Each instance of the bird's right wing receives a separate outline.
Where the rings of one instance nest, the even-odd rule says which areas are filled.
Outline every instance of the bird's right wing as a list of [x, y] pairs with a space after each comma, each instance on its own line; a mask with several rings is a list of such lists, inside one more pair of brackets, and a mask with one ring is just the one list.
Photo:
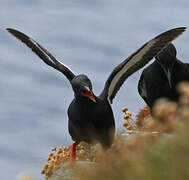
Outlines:
[[9, 28], [7, 28], [7, 31], [10, 33], [25, 44], [27, 46], [36, 54], [48, 65], [56, 69], [65, 75], [70, 82], [75, 76], [73, 72], [67, 67], [59, 61], [43, 47], [38, 43], [34, 40], [23, 33], [17, 30]]
[[135, 72], [137, 71], [144, 66], [154, 57], [159, 53], [165, 48], [166, 48], [169, 43], [175, 39], [184, 32], [186, 28], [185, 27], [182, 27], [178, 28], [172, 29], [159, 35], [146, 43], [135, 52], [131, 55], [115, 68], [114, 69], [108, 78], [105, 84], [105, 86], [102, 92], [99, 97], [103, 99], [108, 99], [111, 104], [113, 100], [118, 91], [126, 79]]

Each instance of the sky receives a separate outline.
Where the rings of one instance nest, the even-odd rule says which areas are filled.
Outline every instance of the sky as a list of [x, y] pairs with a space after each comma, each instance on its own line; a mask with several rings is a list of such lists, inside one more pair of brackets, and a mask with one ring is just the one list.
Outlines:
[[[102, 91], [105, 81], [115, 66], [125, 59], [146, 42], [159, 34], [172, 28], [185, 26], [187, 27], [189, 23], [189, 0], [171, 0], [157, 1], [147, 0], [143, 1], [139, 0], [128, 1], [124, 0], [98, 0], [94, 1], [86, 0], [82, 1], [76, 0], [65, 1], [53, 0], [55, 1], [35, 0], [1, 0], [0, 3], [0, 76], [0, 147], [0, 178], [5, 180], [14, 179], [21, 173], [26, 172], [32, 173], [36, 180], [45, 178], [39, 173], [52, 146], [69, 146], [72, 142], [67, 129], [68, 122], [67, 113], [67, 109], [73, 98], [73, 92], [68, 81], [62, 74], [45, 64], [29, 49], [17, 40], [6, 31], [6, 28], [15, 28], [25, 33], [37, 41], [47, 49], [59, 60], [66, 64], [76, 74], [86, 74], [91, 80], [93, 84], [94, 92], [97, 96]], [[117, 130], [121, 129], [123, 121], [121, 109], [126, 106], [135, 116], [139, 110], [145, 105], [137, 90], [137, 85], [142, 69], [128, 78], [116, 96], [112, 106], [115, 116]], [[189, 31], [187, 31], [174, 42], [177, 49], [178, 58], [186, 63], [189, 56], [188, 46], [189, 38]]]

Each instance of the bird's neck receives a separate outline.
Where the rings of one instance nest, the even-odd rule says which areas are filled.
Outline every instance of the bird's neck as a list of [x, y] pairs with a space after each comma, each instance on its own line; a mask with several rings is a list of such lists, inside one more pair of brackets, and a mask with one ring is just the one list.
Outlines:
[[172, 58], [174, 57], [167, 56], [169, 57], [166, 57], [162, 59], [158, 59], [157, 61], [159, 65], [160, 65], [162, 69], [166, 70], [170, 69], [168, 70], [172, 70], [174, 65], [176, 62], [176, 57]]

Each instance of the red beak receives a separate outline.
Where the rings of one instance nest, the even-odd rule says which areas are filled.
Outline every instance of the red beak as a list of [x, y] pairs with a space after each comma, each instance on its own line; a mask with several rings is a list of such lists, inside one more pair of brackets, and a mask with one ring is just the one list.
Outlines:
[[94, 97], [91, 89], [90, 90], [90, 91], [85, 90], [87, 91], [82, 91], [82, 94], [86, 95], [86, 96], [92, 100], [92, 101], [96, 103], [96, 101]]

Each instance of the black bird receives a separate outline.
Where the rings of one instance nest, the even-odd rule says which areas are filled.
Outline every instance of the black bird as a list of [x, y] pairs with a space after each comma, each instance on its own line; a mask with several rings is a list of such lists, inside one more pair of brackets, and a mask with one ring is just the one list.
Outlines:
[[179, 83], [183, 81], [189, 81], [189, 64], [181, 62], [182, 61], [178, 60], [176, 56], [177, 52], [175, 46], [171, 43], [160, 53], [156, 56], [156, 60], [150, 65], [146, 68], [143, 71], [138, 84], [138, 90], [140, 95], [152, 110], [153, 105], [155, 104], [156, 100], [163, 97], [176, 102], [179, 100], [179, 95], [176, 88], [178, 84]]
[[92, 85], [90, 80], [86, 75], [82, 74], [76, 76], [72, 71], [63, 64], [57, 60], [43, 47], [37, 42], [21, 32], [17, 30], [8, 28], [7, 31], [20, 40], [30, 48], [35, 53], [47, 64], [51, 66], [59, 71], [65, 75], [71, 84], [74, 92], [74, 96], [75, 96], [68, 109], [69, 128], [69, 132], [72, 138], [76, 142], [72, 144], [70, 157], [72, 164], [75, 157], [75, 147], [80, 141], [84, 141], [88, 143], [93, 143], [100, 142], [103, 148], [106, 149], [110, 147], [113, 141], [114, 137], [115, 129], [115, 125], [114, 116], [112, 111], [111, 104], [117, 92], [128, 77], [146, 64], [163, 49], [173, 40], [183, 33], [186, 28], [184, 27], [173, 29], [161, 34], [145, 44], [139, 49], [134, 53], [126, 59], [114, 69], [108, 78], [105, 84], [104, 88], [99, 96], [95, 96], [92, 90]]

